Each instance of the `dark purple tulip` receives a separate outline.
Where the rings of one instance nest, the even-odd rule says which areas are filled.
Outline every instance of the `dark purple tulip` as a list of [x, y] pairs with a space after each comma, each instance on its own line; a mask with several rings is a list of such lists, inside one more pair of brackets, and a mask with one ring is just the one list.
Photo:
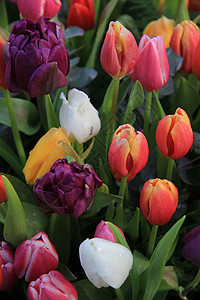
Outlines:
[[183, 249], [182, 254], [184, 257], [200, 267], [200, 226], [194, 228], [185, 235], [182, 240], [185, 244]]
[[63, 215], [71, 214], [75, 217], [79, 216], [86, 210], [91, 206], [96, 190], [101, 186], [103, 182], [97, 175], [93, 169], [90, 165], [80, 165], [76, 162], [68, 163], [66, 159], [58, 159], [53, 165], [50, 170], [50, 171], [40, 178], [38, 178], [35, 182], [33, 190], [35, 196], [45, 215], [49, 214], [45, 210], [45, 205], [53, 212]]
[[5, 74], [7, 86], [10, 92], [14, 92], [18, 93], [23, 91], [27, 91], [31, 97], [35, 97], [53, 92], [56, 89], [67, 85], [66, 75], [69, 73], [69, 54], [65, 46], [65, 41], [64, 34], [60, 27], [54, 22], [50, 22], [49, 18], [41, 17], [36, 23], [28, 19], [22, 19], [13, 26], [10, 36], [3, 48], [3, 53], [6, 64], [6, 69]]

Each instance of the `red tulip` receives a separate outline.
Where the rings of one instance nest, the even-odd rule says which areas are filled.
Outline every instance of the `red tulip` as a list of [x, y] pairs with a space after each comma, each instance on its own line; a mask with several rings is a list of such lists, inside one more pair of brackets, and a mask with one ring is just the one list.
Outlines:
[[95, 27], [95, 7], [94, 0], [71, 0], [70, 8], [69, 9], [67, 23], [67, 27], [72, 26], [77, 26], [85, 30], [89, 30]]
[[77, 292], [75, 288], [60, 272], [56, 271], [51, 271], [47, 274], [44, 274], [39, 277], [36, 281], [32, 281], [29, 285], [27, 291], [27, 300], [78, 300], [78, 297]]
[[148, 158], [149, 150], [147, 141], [144, 135], [140, 131], [135, 132], [134, 128], [129, 124], [125, 124], [118, 127], [118, 128], [115, 132], [109, 149], [108, 156], [110, 170], [114, 177], [119, 181], [121, 180], [121, 177], [127, 177], [127, 181], [132, 180], [136, 175], [139, 172], [143, 169], [147, 162]]
[[192, 11], [200, 11], [200, 0], [189, 0], [189, 10]]
[[193, 58], [192, 66], [192, 70], [194, 74], [197, 78], [199, 81], [200, 79], [200, 38], [199, 40], [194, 51]]
[[7, 88], [5, 81], [5, 70], [6, 66], [3, 56], [3, 52], [2, 50], [3, 46], [5, 43], [6, 42], [2, 36], [0, 34], [0, 88], [3, 87], [4, 89], [8, 89]]
[[[104, 239], [109, 240], [116, 243], [117, 242], [114, 234], [113, 231], [112, 231], [107, 223], [108, 222], [102, 221], [101, 221], [96, 228], [94, 236], [94, 238], [100, 238]], [[125, 238], [124, 234], [120, 228], [113, 224], [121, 233], [123, 235], [124, 239], [125, 239]]]
[[166, 53], [164, 41], [162, 36], [159, 36], [151, 38], [144, 34], [141, 39], [139, 44], [138, 57], [134, 68], [130, 74], [130, 77], [134, 83], [137, 79], [141, 83], [144, 89], [149, 92], [155, 91], [163, 87], [167, 84], [169, 77], [170, 70], [168, 61]]
[[104, 70], [111, 76], [116, 79], [120, 79], [126, 76], [133, 68], [135, 64], [137, 56], [138, 51], [136, 42], [134, 37], [131, 32], [124, 27], [120, 22], [110, 22], [108, 31], [107, 31], [105, 39], [102, 47], [100, 56], [101, 64]]
[[2, 179], [2, 177], [0, 174], [0, 204], [6, 200], [7, 198], [6, 190]]
[[191, 73], [192, 71], [192, 62], [195, 48], [199, 39], [199, 29], [197, 25], [191, 21], [190, 20], [186, 20], [181, 23], [175, 26], [171, 39], [170, 44], [170, 46], [174, 52], [175, 52], [183, 58], [182, 66], [181, 67], [180, 71], [184, 72], [185, 73]]
[[165, 179], [163, 180], [157, 178], [155, 179], [151, 179], [146, 182], [143, 187], [140, 197], [140, 207], [141, 211], [146, 219], [153, 225], [163, 225], [167, 223], [170, 219], [175, 211], [178, 203], [178, 191], [173, 183]]
[[41, 275], [57, 268], [59, 262], [57, 253], [54, 247], [49, 240], [47, 234], [43, 232], [39, 232], [39, 233], [31, 237], [30, 239], [23, 242], [16, 248], [14, 264], [15, 271], [19, 279], [25, 275], [25, 280], [28, 282], [35, 280]]
[[168, 115], [159, 121], [156, 132], [156, 139], [158, 148], [165, 157], [169, 157], [173, 159], [178, 159], [186, 155], [190, 148], [193, 142], [193, 133], [190, 122], [188, 116], [184, 110], [178, 107], [174, 115]]
[[36, 22], [40, 17], [49, 17], [50, 19], [54, 17], [58, 12], [60, 10], [61, 6], [62, 5], [60, 0], [19, 0], [17, 1], [18, 7], [18, 9], [24, 19], [25, 18], [32, 20]]

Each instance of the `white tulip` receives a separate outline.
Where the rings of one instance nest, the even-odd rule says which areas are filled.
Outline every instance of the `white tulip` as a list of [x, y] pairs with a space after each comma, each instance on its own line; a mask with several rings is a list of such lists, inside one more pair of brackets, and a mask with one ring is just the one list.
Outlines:
[[107, 240], [100, 238], [94, 238], [92, 239], [87, 239], [80, 244], [79, 251], [80, 261], [83, 268], [88, 278], [97, 288], [106, 287], [110, 286], [116, 289], [120, 287], [124, 282], [128, 276], [133, 264], [133, 257], [131, 251], [126, 248], [120, 244]]
[[90, 102], [89, 97], [85, 93], [74, 88], [74, 89], [70, 90], [68, 94], [68, 101], [63, 93], [61, 93], [60, 97], [63, 101], [60, 110], [59, 114], [59, 118], [61, 126], [65, 131], [70, 141], [72, 142], [76, 140], [81, 144], [81, 143], [85, 142], [98, 133], [100, 129], [100, 120], [98, 114], [98, 112]]

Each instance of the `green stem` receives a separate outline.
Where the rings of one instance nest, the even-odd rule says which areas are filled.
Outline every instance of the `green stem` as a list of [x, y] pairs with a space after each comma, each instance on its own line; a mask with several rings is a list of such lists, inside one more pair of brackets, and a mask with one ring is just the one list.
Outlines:
[[117, 109], [118, 98], [119, 86], [119, 79], [115, 79], [114, 82], [113, 97], [112, 102], [112, 106], [111, 115], [109, 127], [109, 135], [111, 138], [115, 130], [116, 117]]
[[146, 104], [145, 108], [144, 123], [144, 134], [148, 139], [149, 129], [150, 118], [151, 110], [151, 106], [152, 96], [152, 92], [146, 92]]
[[124, 296], [121, 289], [119, 288], [117, 289], [115, 289], [115, 290], [118, 300], [124, 300]]
[[174, 160], [172, 158], [168, 158], [168, 163], [167, 168], [166, 179], [170, 181], [172, 181], [173, 168]]
[[123, 208], [124, 196], [126, 188], [127, 177], [122, 177], [121, 180], [119, 192], [118, 194], [122, 197], [121, 200], [118, 201], [116, 210], [116, 214], [114, 219], [114, 223], [123, 230], [123, 225], [124, 227], [123, 222], [124, 224], [123, 219]]
[[152, 228], [150, 235], [150, 237], [149, 241], [146, 255], [147, 257], [151, 257], [152, 254], [155, 246], [155, 243], [158, 229], [158, 225], [153, 225]]
[[188, 292], [195, 288], [200, 281], [200, 267], [195, 277], [192, 282], [188, 285], [187, 286], [183, 292], [182, 291], [182, 296], [186, 296]]
[[56, 115], [53, 107], [52, 100], [50, 94], [46, 94], [48, 95], [45, 95], [46, 111], [47, 117], [48, 129], [52, 129], [50, 128], [54, 127], [58, 128], [59, 126], [59, 122]]
[[26, 162], [26, 157], [24, 149], [22, 143], [16, 120], [13, 107], [12, 101], [8, 90], [3, 89], [3, 91], [6, 101], [11, 126], [14, 140], [17, 151], [20, 161], [22, 164], [24, 166]]

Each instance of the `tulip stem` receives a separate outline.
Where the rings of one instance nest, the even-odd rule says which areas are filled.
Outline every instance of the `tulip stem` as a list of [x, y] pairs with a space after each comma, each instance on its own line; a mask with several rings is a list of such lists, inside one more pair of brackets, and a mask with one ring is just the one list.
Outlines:
[[146, 92], [146, 104], [145, 108], [144, 123], [144, 132], [143, 132], [146, 137], [147, 138], [148, 138], [149, 130], [150, 117], [151, 111], [151, 106], [152, 96], [152, 92]]
[[118, 202], [117, 204], [116, 213], [114, 220], [114, 223], [123, 230], [123, 204], [124, 196], [126, 188], [127, 177], [122, 177], [121, 180], [120, 187], [118, 195], [122, 197]]
[[167, 168], [166, 179], [170, 181], [172, 181], [173, 168], [174, 160], [172, 158], [168, 158], [168, 163]]
[[192, 282], [188, 285], [187, 286], [183, 292], [182, 291], [182, 296], [183, 296], [185, 297], [189, 291], [190, 291], [195, 288], [200, 281], [200, 267], [195, 277]]
[[16, 148], [20, 161], [22, 164], [24, 166], [26, 162], [26, 157], [24, 149], [22, 143], [16, 120], [16, 119], [12, 102], [10, 95], [8, 90], [4, 89], [3, 90], [3, 91], [6, 101], [11, 126]]
[[109, 129], [110, 129], [109, 133], [109, 137], [113, 138], [112, 137], [112, 136], [115, 130], [116, 115], [117, 109], [118, 98], [119, 86], [119, 79], [114, 79], [113, 97], [112, 102], [112, 106], [110, 120], [110, 125]]
[[115, 289], [115, 290], [118, 300], [124, 300], [124, 296], [121, 289], [119, 288], [117, 289]]
[[149, 241], [147, 250], [146, 255], [147, 257], [151, 257], [152, 254], [155, 246], [155, 243], [158, 229], [158, 225], [153, 225], [151, 231]]

